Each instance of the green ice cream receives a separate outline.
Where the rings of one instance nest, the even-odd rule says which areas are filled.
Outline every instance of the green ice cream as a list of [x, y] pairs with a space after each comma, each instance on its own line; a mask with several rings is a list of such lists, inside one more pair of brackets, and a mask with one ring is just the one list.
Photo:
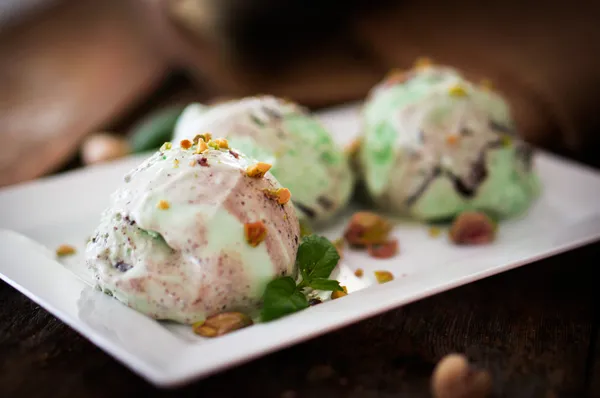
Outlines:
[[204, 106], [200, 104], [191, 104], [184, 110], [175, 127], [174, 140], [191, 139], [197, 134], [209, 132], [215, 136], [222, 136], [227, 138], [231, 147], [253, 158], [272, 165], [271, 173], [277, 178], [280, 183], [292, 192], [292, 200], [302, 221], [319, 222], [331, 217], [348, 202], [353, 188], [353, 178], [347, 157], [325, 128], [303, 108], [296, 104], [269, 96], [260, 97], [249, 97], [212, 106]]
[[532, 149], [517, 137], [509, 107], [503, 99], [486, 85], [478, 86], [468, 81], [456, 70], [448, 67], [423, 66], [404, 73], [392, 75], [373, 89], [363, 108], [363, 133], [358, 159], [361, 177], [370, 197], [381, 207], [395, 213], [426, 221], [449, 219], [465, 210], [479, 210], [488, 212], [500, 218], [512, 217], [526, 210], [539, 190], [538, 180], [533, 171]]

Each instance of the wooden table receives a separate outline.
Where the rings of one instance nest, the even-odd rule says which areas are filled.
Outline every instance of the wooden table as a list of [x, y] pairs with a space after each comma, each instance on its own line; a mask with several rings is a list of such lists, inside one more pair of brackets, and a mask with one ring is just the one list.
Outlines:
[[[7, 284], [0, 282], [0, 397], [129, 397], [136, 392], [148, 397], [328, 397], [428, 397], [431, 371], [436, 362], [449, 352], [464, 352], [474, 363], [489, 369], [494, 379], [494, 395], [505, 397], [545, 397], [600, 396], [600, 348], [598, 344], [600, 290], [594, 276], [600, 264], [600, 243], [545, 260], [414, 303], [243, 365], [178, 390], [162, 391], [154, 388]], [[172, 92], [161, 92], [162, 98], [173, 99]], [[143, 112], [162, 101], [154, 99]]]

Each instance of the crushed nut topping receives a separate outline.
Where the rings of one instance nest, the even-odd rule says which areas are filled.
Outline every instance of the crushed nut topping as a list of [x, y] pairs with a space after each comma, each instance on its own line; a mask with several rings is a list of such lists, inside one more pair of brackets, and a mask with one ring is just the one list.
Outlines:
[[201, 336], [211, 338], [220, 336], [251, 325], [254, 323], [249, 316], [239, 312], [224, 312], [209, 317], [204, 321], [198, 322], [192, 325], [192, 328], [195, 333]]
[[190, 140], [186, 139], [185, 139], [181, 141], [180, 142], [180, 146], [185, 149], [188, 149], [192, 147], [192, 142]]
[[196, 153], [199, 154], [200, 154], [208, 150], [209, 148], [206, 142], [202, 140], [200, 140], [197, 145]]
[[207, 142], [211, 140], [212, 139], [212, 135], [210, 133], [207, 133], [203, 134], [198, 134], [194, 137], [193, 142], [193, 144], [197, 144], [201, 141]]
[[448, 90], [449, 95], [455, 97], [465, 97], [468, 95], [466, 89], [462, 86], [458, 84], [457, 85], [451, 86]]
[[434, 226], [433, 226], [429, 228], [428, 233], [431, 237], [435, 238], [441, 235], [442, 230], [441, 229], [441, 228]]
[[408, 75], [405, 71], [397, 69], [394, 69], [389, 73], [385, 80], [387, 84], [391, 85], [392, 84], [399, 84], [403, 83], [408, 80]]
[[455, 145], [459, 142], [460, 138], [461, 137], [457, 134], [448, 134], [446, 137], [446, 143], [449, 145]]
[[246, 240], [249, 245], [253, 247], [257, 247], [266, 237], [267, 233], [267, 229], [262, 221], [256, 221], [258, 222], [248, 223], [244, 224], [244, 232]]
[[160, 148], [160, 152], [165, 152], [163, 151], [169, 150], [173, 147], [172, 146], [171, 142], [165, 142]]
[[392, 273], [388, 271], [374, 271], [375, 276], [378, 283], [381, 284], [386, 283], [391, 281], [395, 278], [394, 277]]
[[366, 246], [374, 244], [383, 244], [387, 242], [389, 234], [392, 228], [392, 224], [382, 217], [372, 212], [357, 212], [352, 217], [348, 225], [344, 234], [344, 237], [349, 244], [355, 246]]
[[275, 200], [280, 204], [286, 204], [291, 198], [291, 192], [286, 188], [280, 188], [276, 189], [264, 189], [263, 191], [268, 198]]
[[72, 246], [67, 244], [61, 244], [56, 250], [56, 255], [60, 257], [62, 257], [75, 254], [76, 253], [76, 249]]
[[368, 245], [367, 249], [370, 256], [376, 258], [385, 259], [393, 257], [398, 253], [398, 243], [397, 239], [393, 239], [381, 244], [376, 244]]
[[214, 142], [220, 149], [229, 149], [228, 141], [225, 139], [215, 139]]
[[331, 295], [331, 299], [337, 299], [341, 297], [349, 295], [348, 294], [348, 292], [346, 286], [341, 286], [343, 290], [344, 291], [333, 291]]
[[420, 57], [415, 61], [414, 68], [419, 69], [421, 69], [429, 67], [433, 64], [431, 59], [427, 57]]
[[496, 225], [485, 213], [474, 211], [465, 211], [456, 217], [450, 229], [449, 234], [450, 240], [457, 245], [465, 245], [486, 244], [491, 242], [495, 239]]
[[356, 156], [359, 151], [361, 146], [361, 139], [359, 138], [355, 138], [357, 139], [352, 140], [345, 148], [344, 150], [346, 154], [350, 157]]
[[272, 166], [270, 164], [262, 162], [259, 162], [255, 164], [250, 166], [246, 169], [246, 173], [249, 177], [256, 178], [261, 178], [270, 170]]
[[501, 140], [502, 146], [505, 147], [510, 147], [512, 143], [512, 139], [510, 136], [506, 135], [502, 135]]

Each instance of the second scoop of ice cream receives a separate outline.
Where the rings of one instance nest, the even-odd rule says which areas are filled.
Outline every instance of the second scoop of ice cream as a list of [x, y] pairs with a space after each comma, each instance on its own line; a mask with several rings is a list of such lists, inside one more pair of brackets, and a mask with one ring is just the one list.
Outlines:
[[190, 104], [182, 113], [175, 127], [174, 140], [189, 138], [207, 131], [213, 134], [226, 137], [233, 148], [237, 149], [249, 156], [273, 165], [271, 172], [278, 180], [292, 192], [294, 204], [301, 219], [308, 222], [319, 222], [328, 220], [348, 203], [354, 185], [354, 181], [347, 157], [340, 146], [335, 143], [331, 135], [323, 125], [305, 109], [297, 104], [271, 96], [257, 96], [234, 100], [211, 106], [204, 106], [200, 104]]

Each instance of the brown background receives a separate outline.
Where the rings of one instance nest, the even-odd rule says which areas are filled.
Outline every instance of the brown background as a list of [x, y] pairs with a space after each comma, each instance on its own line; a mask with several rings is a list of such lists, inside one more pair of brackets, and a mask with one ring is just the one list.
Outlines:
[[[599, 167], [595, 97], [598, 36], [592, 5], [545, 4], [542, 13], [539, 3], [523, 2], [516, 8], [492, 9], [465, 2], [456, 5], [452, 14], [430, 2], [401, 3], [415, 9], [391, 12], [357, 20], [350, 11], [323, 40], [324, 44], [308, 53], [290, 51], [265, 64], [258, 48], [248, 54], [234, 48], [229, 39], [236, 36], [224, 22], [214, 23], [216, 35], [193, 43], [211, 56], [197, 64], [198, 53], [181, 52], [179, 46], [160, 47], [158, 39], [150, 39], [140, 19], [162, 17], [137, 4], [114, 1], [53, 1], [42, 14], [17, 12], [4, 19], [0, 33], [0, 120], [3, 143], [0, 147], [0, 183], [5, 184], [79, 166], [77, 147], [85, 135], [101, 128], [125, 132], [141, 118], [166, 104], [210, 99], [213, 95], [273, 91], [299, 99], [315, 107], [358, 97], [392, 65], [410, 65], [414, 56], [429, 53], [446, 62], [461, 62], [476, 75], [479, 65], [489, 76], [491, 68], [482, 68], [499, 58], [505, 61], [497, 72], [506, 91], [523, 100], [521, 120], [528, 138]], [[490, 370], [495, 380], [494, 395], [505, 397], [600, 397], [599, 300], [595, 277], [599, 261], [599, 243], [414, 303], [171, 392], [155, 389], [6, 284], [0, 282], [0, 397], [123, 397], [138, 393], [153, 397], [429, 397], [429, 376], [440, 356], [453, 351], [465, 352], [473, 362]], [[235, 22], [239, 33], [260, 29], [260, 17]], [[155, 20], [149, 27], [168, 43], [173, 32]], [[485, 27], [486, 37], [472, 37], [473, 26]], [[302, 40], [292, 32], [283, 36], [301, 48]], [[481, 45], [491, 43], [505, 51], [484, 52]], [[513, 39], [505, 41], [506, 32], [513, 32]], [[317, 17], [312, 25], [320, 35]], [[259, 42], [250, 38], [249, 48]], [[244, 74], [238, 65], [248, 66]], [[228, 87], [228, 79], [238, 83]]]

